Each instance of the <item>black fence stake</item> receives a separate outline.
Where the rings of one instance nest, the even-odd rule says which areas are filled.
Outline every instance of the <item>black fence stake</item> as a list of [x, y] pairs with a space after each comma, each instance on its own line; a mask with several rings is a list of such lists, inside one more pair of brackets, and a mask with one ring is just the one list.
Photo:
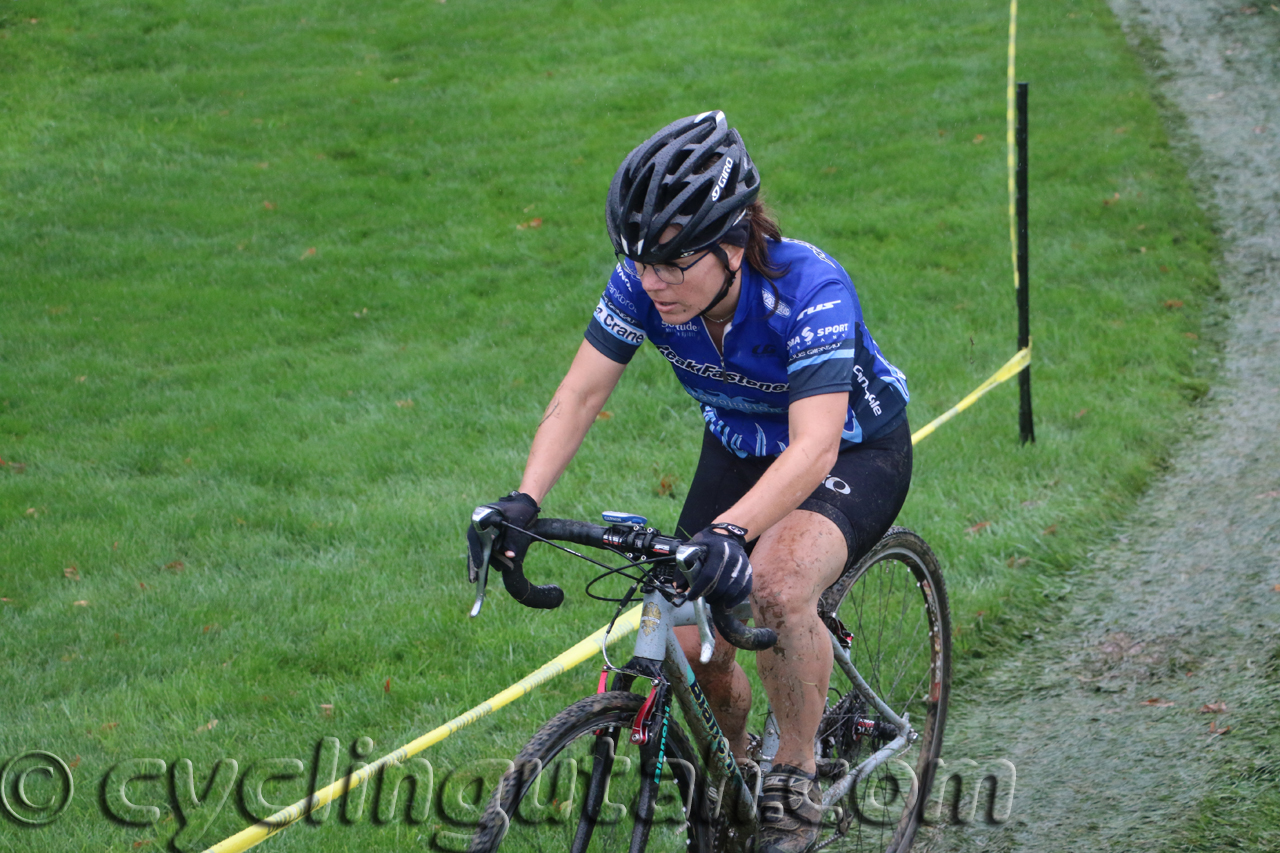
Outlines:
[[[1019, 351], [1030, 345], [1029, 316], [1028, 195], [1028, 82], [1019, 82], [1016, 91], [1016, 123], [1015, 138], [1017, 153], [1016, 178], [1017, 261], [1018, 285], [1016, 296], [1018, 315], [1018, 330], [1017, 347]], [[1035, 442], [1032, 408], [1030, 363], [1019, 374], [1020, 404], [1020, 425], [1021, 443]]]

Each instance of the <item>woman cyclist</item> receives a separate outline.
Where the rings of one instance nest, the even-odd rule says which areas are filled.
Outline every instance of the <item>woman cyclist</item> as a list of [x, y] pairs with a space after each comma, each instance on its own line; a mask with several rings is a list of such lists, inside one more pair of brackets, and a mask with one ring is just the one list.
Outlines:
[[[884, 358], [864, 321], [853, 283], [842, 267], [815, 246], [783, 237], [759, 198], [760, 178], [738, 133], [718, 110], [674, 121], [628, 154], [610, 185], [605, 219], [618, 261], [579, 349], [535, 434], [520, 488], [493, 504], [512, 526], [493, 546], [498, 567], [522, 560], [530, 540], [518, 532], [537, 518], [542, 500], [566, 468], [632, 357], [647, 337], [670, 362], [684, 389], [699, 403], [706, 425], [699, 462], [677, 526], [677, 535], [708, 546], [708, 554], [690, 592], [730, 608], [750, 596], [755, 622], [777, 631], [778, 643], [758, 656], [758, 670], [779, 724], [781, 740], [761, 796], [761, 853], [800, 853], [815, 840], [821, 815], [815, 777], [814, 737], [825, 703], [833, 658], [827, 633], [815, 610], [821, 592], [874, 545], [894, 522], [908, 491], [912, 462], [905, 376]], [[682, 643], [735, 754], [746, 755], [751, 688], [731, 645], [721, 641], [707, 666], [697, 664], [697, 629], [679, 628]]]

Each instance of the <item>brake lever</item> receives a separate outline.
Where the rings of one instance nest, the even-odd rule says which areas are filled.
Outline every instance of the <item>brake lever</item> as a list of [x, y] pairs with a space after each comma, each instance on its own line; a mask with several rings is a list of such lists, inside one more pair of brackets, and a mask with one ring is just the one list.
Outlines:
[[709, 663], [715, 649], [715, 635], [711, 629], [710, 609], [704, 599], [698, 598], [692, 602], [697, 621], [697, 625], [701, 642], [699, 658], [701, 665]]
[[476, 586], [476, 598], [469, 614], [474, 619], [480, 612], [485, 599], [489, 567], [489, 563], [494, 541], [500, 531], [499, 523], [502, 519], [501, 512], [491, 507], [483, 506], [477, 508], [472, 515], [471, 524], [481, 542], [481, 552], [479, 564], [475, 564], [473, 551], [468, 549], [468, 577]]
[[[712, 630], [709, 607], [701, 597], [692, 601], [700, 638], [700, 648], [699, 659], [702, 664], [708, 664], [715, 650], [715, 635]], [[676, 551], [677, 564], [687, 583], [692, 586], [693, 578], [705, 555], [704, 546], [682, 545]], [[683, 594], [673, 601], [677, 607], [687, 599], [687, 594]]]

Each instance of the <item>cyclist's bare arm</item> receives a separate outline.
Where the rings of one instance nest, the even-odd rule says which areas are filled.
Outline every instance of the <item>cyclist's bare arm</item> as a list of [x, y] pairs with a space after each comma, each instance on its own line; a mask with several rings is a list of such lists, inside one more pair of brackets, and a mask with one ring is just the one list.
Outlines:
[[547, 407], [533, 440], [519, 489], [540, 503], [565, 470], [580, 446], [587, 432], [615, 387], [626, 367], [604, 355], [584, 339], [565, 377]]
[[790, 444], [758, 481], [739, 501], [715, 519], [747, 528], [750, 539], [755, 539], [799, 506], [825, 478], [836, 462], [849, 404], [848, 392], [810, 396], [791, 403], [788, 412]]

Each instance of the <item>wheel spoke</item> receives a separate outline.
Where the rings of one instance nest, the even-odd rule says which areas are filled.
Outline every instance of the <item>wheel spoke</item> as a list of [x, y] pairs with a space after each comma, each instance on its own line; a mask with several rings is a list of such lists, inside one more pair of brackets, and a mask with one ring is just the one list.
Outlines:
[[[641, 787], [651, 776], [653, 767], [642, 767], [641, 748], [630, 743], [629, 729], [644, 697], [624, 692], [611, 692], [579, 701], [548, 723], [523, 750], [515, 763], [540, 761], [541, 773], [520, 785], [512, 785], [500, 803], [496, 798], [488, 806], [470, 853], [493, 851], [500, 841], [502, 851], [537, 853], [625, 853], [642, 840], [647, 850], [674, 853], [700, 850], [701, 830], [685, 816], [686, 803], [694, 800], [701, 768], [692, 773], [681, 769], [695, 767], [692, 750], [673, 720], [668, 726], [664, 772], [651, 808], [652, 820], [646, 828], [637, 822], [637, 807]], [[497, 831], [504, 813], [512, 816], [504, 838]], [[611, 735], [599, 736], [595, 732], [611, 729]]]
[[[858, 851], [906, 850], [917, 827], [940, 747], [949, 673], [949, 622], [941, 574], [927, 545], [910, 531], [895, 527], [823, 600], [855, 636], [849, 657], [877, 697], [898, 715], [909, 715], [916, 740], [876, 769], [827, 813], [821, 845], [836, 844], [832, 849]], [[824, 761], [845, 760], [851, 770], [887, 743], [890, 732], [876, 727], [881, 714], [850, 686], [842, 696], [833, 697], [820, 729], [819, 745]], [[935, 676], [942, 682], [939, 703], [928, 701]], [[838, 783], [838, 774], [823, 781], [828, 786]], [[942, 632], [943, 642], [934, 644], [934, 632]]]

